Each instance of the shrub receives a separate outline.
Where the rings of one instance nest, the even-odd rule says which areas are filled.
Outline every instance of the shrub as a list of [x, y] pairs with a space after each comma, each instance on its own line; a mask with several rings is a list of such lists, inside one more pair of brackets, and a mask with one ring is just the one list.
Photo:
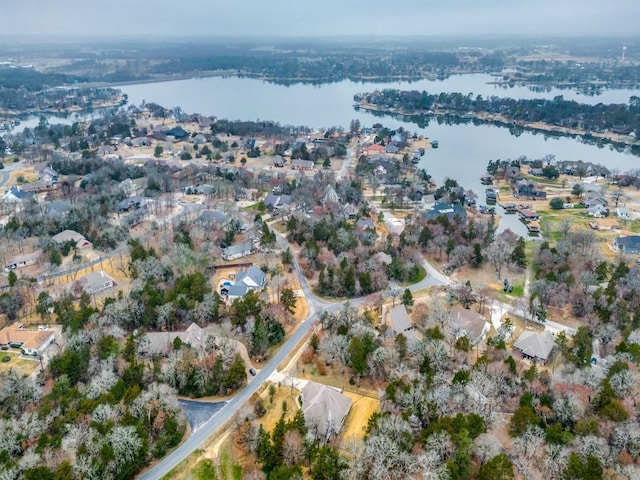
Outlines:
[[11, 359], [12, 358], [8, 355], [6, 355], [2, 358], [2, 362], [5, 363], [9, 362]]

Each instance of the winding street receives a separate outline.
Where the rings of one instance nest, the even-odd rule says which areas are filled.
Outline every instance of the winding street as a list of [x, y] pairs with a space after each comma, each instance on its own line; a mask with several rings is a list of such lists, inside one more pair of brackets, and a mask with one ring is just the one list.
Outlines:
[[[254, 378], [213, 416], [196, 430], [190, 437], [167, 456], [137, 477], [141, 480], [159, 480], [186, 458], [213, 434], [224, 426], [261, 386], [264, 382], [268, 380], [285, 358], [297, 348], [300, 342], [316, 324], [319, 312], [324, 311], [332, 312], [341, 309], [347, 302], [355, 306], [365, 303], [367, 296], [340, 302], [328, 302], [315, 296], [309, 286], [294, 255], [293, 264], [301, 286], [310, 307], [310, 315], [300, 323], [299, 327], [257, 374]], [[413, 291], [419, 290], [436, 285], [451, 284], [450, 280], [435, 269], [423, 259], [423, 265], [427, 270], [428, 276], [420, 282], [409, 287]], [[275, 229], [277, 245], [282, 248], [287, 248], [288, 242]]]

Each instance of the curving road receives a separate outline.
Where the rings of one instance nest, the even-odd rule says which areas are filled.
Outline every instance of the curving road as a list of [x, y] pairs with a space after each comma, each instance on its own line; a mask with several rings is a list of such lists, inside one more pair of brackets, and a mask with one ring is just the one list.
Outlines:
[[[260, 387], [263, 383], [269, 379], [276, 369], [316, 324], [319, 312], [324, 311], [332, 312], [340, 309], [347, 301], [338, 302], [328, 302], [315, 296], [309, 286], [302, 272], [295, 256], [293, 256], [293, 265], [298, 276], [301, 287], [309, 304], [311, 314], [304, 320], [293, 334], [250, 382], [233, 398], [208, 420], [199, 426], [188, 439], [171, 453], [139, 476], [139, 480], [159, 480], [181, 462], [204, 442], [208, 438], [227, 423], [242, 406]], [[420, 282], [409, 287], [413, 291], [418, 290], [431, 286], [452, 284], [451, 280], [444, 276], [423, 259], [423, 265], [428, 273], [427, 277]], [[287, 248], [288, 244], [285, 238], [274, 230], [279, 247]], [[348, 300], [352, 306], [358, 306], [366, 302], [367, 296]]]

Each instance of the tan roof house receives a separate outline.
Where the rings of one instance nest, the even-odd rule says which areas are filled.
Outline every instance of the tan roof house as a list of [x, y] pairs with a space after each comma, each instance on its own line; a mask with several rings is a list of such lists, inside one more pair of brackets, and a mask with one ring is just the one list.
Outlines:
[[205, 333], [203, 329], [193, 322], [184, 332], [152, 332], [146, 333], [140, 347], [141, 352], [148, 355], [167, 355], [173, 348], [174, 342], [176, 338], [180, 338], [183, 343], [188, 344], [195, 349], [199, 349], [204, 346], [205, 338]]
[[20, 345], [20, 348], [28, 354], [42, 354], [47, 347], [55, 341], [55, 334], [53, 330], [27, 330], [11, 326], [0, 329], [0, 346]]
[[65, 230], [53, 236], [52, 239], [54, 242], [60, 244], [65, 243], [68, 241], [74, 241], [77, 248], [82, 248], [91, 247], [92, 243], [87, 240], [83, 235], [75, 231], [71, 230]]

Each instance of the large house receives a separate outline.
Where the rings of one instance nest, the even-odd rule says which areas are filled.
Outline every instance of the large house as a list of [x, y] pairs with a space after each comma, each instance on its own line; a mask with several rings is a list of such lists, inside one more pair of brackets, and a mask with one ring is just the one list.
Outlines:
[[628, 254], [640, 254], [640, 235], [633, 235], [629, 236], [622, 236], [615, 239], [613, 245], [615, 250]]
[[244, 297], [250, 290], [258, 291], [265, 287], [267, 278], [265, 273], [259, 268], [255, 266], [253, 266], [247, 270], [242, 270], [237, 274], [235, 283], [231, 285], [223, 285], [219, 293], [230, 303], [236, 299]]
[[555, 345], [555, 339], [553, 334], [550, 331], [546, 330], [540, 333], [529, 331], [524, 331], [513, 346], [514, 350], [521, 352], [523, 357], [534, 361], [544, 363], [548, 360]]
[[484, 337], [489, 330], [490, 326], [485, 317], [474, 311], [457, 306], [451, 308], [450, 317], [450, 329], [456, 338], [465, 336], [475, 345]]
[[176, 338], [178, 338], [184, 343], [189, 345], [195, 349], [200, 349], [204, 347], [205, 337], [205, 333], [203, 329], [193, 322], [184, 332], [154, 332], [146, 333], [140, 345], [140, 352], [149, 355], [166, 355], [172, 351]]
[[222, 254], [222, 258], [227, 261], [228, 261], [244, 257], [252, 254], [255, 250], [252, 241], [243, 243], [232, 245], [223, 249]]
[[339, 433], [343, 425], [345, 419], [351, 408], [352, 404], [351, 399], [334, 388], [310, 381], [302, 388], [300, 399], [303, 412], [306, 422], [311, 432], [315, 434], [317, 438], [327, 441]]
[[55, 243], [59, 244], [63, 244], [69, 241], [75, 242], [76, 248], [82, 248], [91, 247], [92, 243], [87, 240], [84, 236], [77, 232], [72, 230], [65, 230], [53, 236], [52, 239]]
[[291, 162], [291, 169], [296, 170], [313, 170], [315, 165], [313, 161], [309, 160], [297, 159], [293, 159]]
[[31, 355], [41, 355], [49, 345], [55, 341], [55, 335], [53, 330], [46, 329], [44, 330], [29, 330], [11, 326], [0, 329], [0, 347], [7, 347], [20, 348], [24, 354]]
[[20, 187], [15, 186], [6, 190], [4, 194], [4, 203], [9, 204], [14, 204], [21, 203], [25, 201], [30, 198], [31, 198], [31, 194], [22, 190]]
[[399, 305], [395, 306], [388, 311], [386, 322], [395, 335], [403, 334], [408, 341], [417, 341], [413, 324], [412, 324], [405, 306], [403, 303]]
[[80, 296], [83, 291], [91, 295], [96, 295], [114, 286], [115, 284], [114, 280], [106, 273], [101, 270], [100, 271], [92, 272], [84, 276], [73, 282], [68, 286], [68, 290], [75, 296]]
[[431, 210], [420, 212], [421, 216], [427, 220], [435, 220], [441, 216], [445, 216], [449, 218], [449, 219], [453, 219], [457, 216], [464, 220], [466, 217], [466, 212], [460, 203], [453, 204], [445, 202], [441, 202], [435, 204]]

